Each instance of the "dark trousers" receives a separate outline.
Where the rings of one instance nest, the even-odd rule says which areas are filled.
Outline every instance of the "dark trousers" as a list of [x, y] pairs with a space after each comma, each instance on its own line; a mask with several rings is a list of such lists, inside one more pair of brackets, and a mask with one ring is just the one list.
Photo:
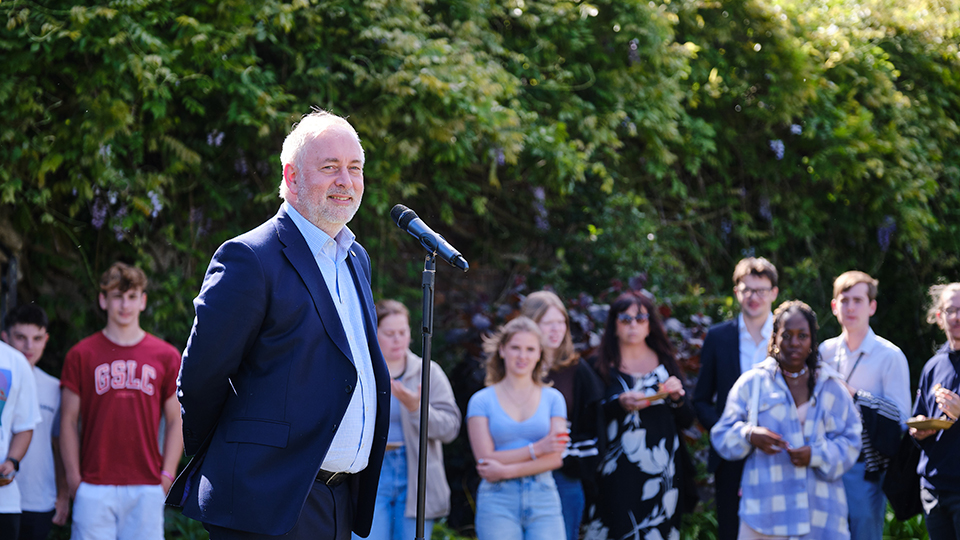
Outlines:
[[331, 488], [320, 482], [315, 482], [305, 502], [299, 518], [293, 529], [285, 535], [275, 536], [258, 534], [219, 527], [209, 524], [203, 524], [210, 534], [211, 540], [265, 540], [272, 539], [295, 540], [350, 540], [353, 522], [352, 499], [350, 491], [350, 481]]
[[721, 460], [715, 473], [715, 495], [717, 511], [718, 540], [736, 540], [739, 532], [739, 519], [738, 515], [740, 498], [739, 492], [745, 461], [729, 461]]
[[19, 534], [20, 522], [21, 514], [2, 513], [4, 514], [0, 514], [0, 539], [17, 538]]
[[52, 527], [52, 521], [55, 511], [53, 510], [47, 512], [31, 512], [25, 511], [21, 513], [20, 525], [19, 540], [46, 540]]
[[930, 540], [960, 540], [960, 492], [937, 490], [931, 490], [921, 487], [921, 499], [924, 509], [928, 533]]

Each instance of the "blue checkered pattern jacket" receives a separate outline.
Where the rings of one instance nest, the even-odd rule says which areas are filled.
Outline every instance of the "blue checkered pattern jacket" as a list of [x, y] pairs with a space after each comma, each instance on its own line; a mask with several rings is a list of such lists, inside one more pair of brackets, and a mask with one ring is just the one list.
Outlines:
[[[835, 370], [824, 364], [818, 366], [816, 383], [804, 424], [800, 424], [796, 406], [775, 359], [768, 359], [742, 375], [731, 390], [721, 420], [711, 429], [711, 441], [718, 453], [726, 460], [747, 459], [743, 475], [739, 518], [753, 529], [764, 534], [796, 538], [802, 537], [826, 540], [849, 538], [847, 502], [841, 476], [857, 461], [861, 447], [861, 423], [854, 403]], [[757, 423], [783, 437], [792, 448], [811, 446], [811, 461], [807, 467], [794, 467], [785, 451], [772, 455], [755, 450], [748, 440], [749, 428], [748, 421], [752, 386], [755, 380], [761, 384]]]

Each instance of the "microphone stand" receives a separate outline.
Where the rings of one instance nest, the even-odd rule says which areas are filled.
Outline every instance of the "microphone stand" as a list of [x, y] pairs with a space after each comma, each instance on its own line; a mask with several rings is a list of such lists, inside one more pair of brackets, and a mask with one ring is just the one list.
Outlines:
[[431, 347], [434, 322], [434, 291], [436, 272], [436, 252], [427, 253], [425, 260], [422, 282], [423, 297], [422, 304], [423, 323], [422, 328], [422, 347], [423, 355], [421, 384], [419, 450], [417, 496], [416, 531], [416, 540], [424, 540], [424, 524], [427, 452], [428, 437], [429, 407], [431, 360]]

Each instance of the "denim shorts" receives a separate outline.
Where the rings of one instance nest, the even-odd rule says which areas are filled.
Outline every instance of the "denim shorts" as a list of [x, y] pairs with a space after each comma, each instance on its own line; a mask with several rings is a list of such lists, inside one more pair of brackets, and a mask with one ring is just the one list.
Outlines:
[[566, 538], [566, 532], [562, 515], [560, 499], [552, 474], [547, 472], [536, 475], [496, 482], [482, 481], [478, 489], [475, 528], [478, 540], [562, 540]]

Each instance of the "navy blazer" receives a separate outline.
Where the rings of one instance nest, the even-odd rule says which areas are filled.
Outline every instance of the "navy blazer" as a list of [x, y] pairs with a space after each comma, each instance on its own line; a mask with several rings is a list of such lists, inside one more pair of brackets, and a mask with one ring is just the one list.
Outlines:
[[[738, 317], [731, 320], [712, 326], [708, 331], [701, 350], [700, 363], [700, 372], [694, 392], [693, 403], [698, 418], [702, 426], [709, 431], [722, 415], [730, 390], [741, 374], [740, 359]], [[709, 472], [715, 472], [722, 458], [714, 451], [711, 445], [708, 467]]]
[[[181, 405], [185, 451], [194, 457], [168, 493], [167, 503], [182, 507], [184, 515], [205, 523], [259, 534], [280, 535], [289, 532], [295, 525], [357, 383], [357, 373], [343, 326], [318, 266], [303, 237], [283, 207], [276, 216], [259, 227], [223, 244], [213, 257], [195, 302], [196, 316], [182, 360], [178, 394]], [[371, 291], [369, 255], [355, 242], [346, 258], [360, 298], [367, 341], [376, 378], [377, 412], [373, 446], [367, 467], [354, 480], [354, 531], [363, 536], [369, 532], [389, 421], [389, 375], [377, 342], [375, 309]]]

